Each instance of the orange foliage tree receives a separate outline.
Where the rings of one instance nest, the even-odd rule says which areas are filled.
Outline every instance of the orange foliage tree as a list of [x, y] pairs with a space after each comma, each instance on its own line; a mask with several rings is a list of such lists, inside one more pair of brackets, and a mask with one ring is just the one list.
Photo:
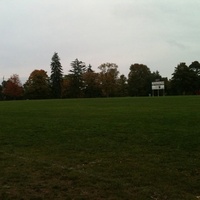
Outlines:
[[87, 70], [86, 71], [83, 75], [84, 89], [85, 98], [86, 97], [97, 97], [101, 96], [101, 90], [99, 80], [99, 74], [94, 72], [91, 68], [93, 67], [90, 65], [89, 65]]
[[5, 98], [8, 99], [18, 99], [22, 97], [23, 95], [23, 88], [18, 75], [17, 74], [13, 74], [8, 80], [4, 82], [3, 92], [2, 90], [2, 92]]
[[49, 78], [46, 71], [42, 70], [34, 70], [30, 75], [28, 79], [24, 85], [25, 95], [26, 98], [35, 99], [45, 99], [50, 97], [51, 91]]
[[103, 96], [109, 97], [116, 96], [117, 94], [117, 83], [119, 71], [118, 70], [118, 66], [114, 63], [103, 63], [105, 64], [101, 64], [98, 68], [102, 71], [99, 74], [99, 80], [102, 91]]

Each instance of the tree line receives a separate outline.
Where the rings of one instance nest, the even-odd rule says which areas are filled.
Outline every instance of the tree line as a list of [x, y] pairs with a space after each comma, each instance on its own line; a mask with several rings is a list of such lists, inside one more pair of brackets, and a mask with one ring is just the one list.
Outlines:
[[101, 72], [96, 72], [93, 70], [91, 65], [87, 65], [83, 62], [77, 59], [71, 62], [71, 68], [68, 74], [63, 74], [63, 70], [58, 53], [54, 53], [50, 63], [51, 71], [51, 75], [48, 76], [47, 72], [42, 69], [32, 71], [26, 82], [22, 86], [18, 74], [13, 74], [8, 80], [4, 80], [0, 86], [0, 100], [27, 99], [39, 99], [62, 98], [83, 98], [106, 97], [144, 96], [148, 96], [152, 94], [152, 82], [157, 81], [164, 81], [165, 85], [165, 89], [163, 95], [200, 95], [200, 63], [197, 61], [192, 62], [188, 67], [185, 62], [178, 64], [174, 71], [170, 80], [166, 77], [162, 77], [158, 71], [152, 73], [146, 65], [137, 63], [130, 65], [128, 77], [119, 73], [117, 64], [113, 63], [103, 63], [98, 68]]

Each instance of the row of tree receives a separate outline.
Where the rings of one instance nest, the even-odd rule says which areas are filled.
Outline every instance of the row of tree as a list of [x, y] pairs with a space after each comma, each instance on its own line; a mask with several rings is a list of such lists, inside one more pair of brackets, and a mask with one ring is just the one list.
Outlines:
[[140, 64], [134, 64], [130, 66], [130, 70], [128, 77], [119, 74], [118, 67], [115, 63], [106, 63], [102, 64], [98, 67], [100, 71], [98, 73], [93, 70], [91, 65], [86, 66], [85, 63], [76, 59], [71, 63], [71, 69], [67, 75], [64, 75], [60, 59], [57, 53], [54, 53], [51, 62], [51, 73], [50, 78], [45, 70], [34, 70], [30, 75], [27, 81], [22, 86], [18, 75], [14, 74], [8, 80], [4, 80], [0, 86], [0, 97], [2, 100], [15, 99], [37, 99], [60, 98], [80, 98], [87, 97], [85, 98], [98, 97], [111, 97], [134, 96], [148, 96], [152, 94], [152, 82], [157, 80], [165, 82], [165, 89], [163, 95], [187, 95], [200, 94], [200, 64], [197, 60], [188, 66], [184, 63], [180, 63], [175, 69], [171, 80], [162, 77], [158, 71], [152, 73], [146, 65]]

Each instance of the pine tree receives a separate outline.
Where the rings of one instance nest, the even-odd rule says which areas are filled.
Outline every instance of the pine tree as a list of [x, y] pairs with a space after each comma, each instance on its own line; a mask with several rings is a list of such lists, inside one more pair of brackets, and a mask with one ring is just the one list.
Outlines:
[[70, 70], [71, 84], [71, 89], [73, 90], [72, 95], [74, 97], [82, 97], [83, 95], [84, 86], [83, 75], [86, 71], [86, 67], [84, 62], [77, 60], [79, 59], [74, 59], [76, 60], [72, 61], [71, 65], [72, 69]]
[[62, 67], [60, 61], [60, 59], [57, 53], [54, 53], [53, 58], [52, 56], [51, 69], [51, 75], [50, 77], [52, 89], [53, 97], [56, 98], [61, 98], [62, 82], [63, 73], [62, 72]]

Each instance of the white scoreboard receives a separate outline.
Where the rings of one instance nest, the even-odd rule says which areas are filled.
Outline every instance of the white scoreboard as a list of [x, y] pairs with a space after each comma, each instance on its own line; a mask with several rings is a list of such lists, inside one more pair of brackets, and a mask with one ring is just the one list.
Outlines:
[[157, 82], [152, 82], [152, 90], [164, 90], [165, 89], [164, 82], [165, 81], [159, 81]]

